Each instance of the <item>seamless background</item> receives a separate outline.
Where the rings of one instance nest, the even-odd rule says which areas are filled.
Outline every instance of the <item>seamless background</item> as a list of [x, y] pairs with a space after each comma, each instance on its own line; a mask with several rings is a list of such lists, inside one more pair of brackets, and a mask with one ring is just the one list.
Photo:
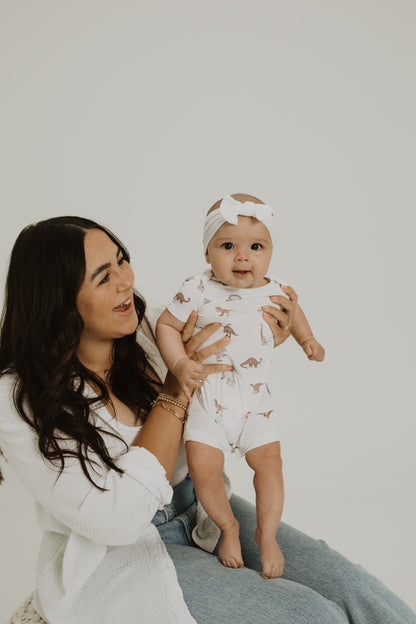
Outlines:
[[[295, 287], [317, 337], [328, 351], [324, 364], [310, 363], [292, 339], [275, 351], [274, 391], [279, 398], [286, 485], [284, 520], [328, 543], [372, 571], [416, 610], [415, 581], [415, 358], [414, 314], [415, 150], [415, 3], [410, 0], [327, 0], [187, 1], [0, 0], [1, 160], [0, 280], [3, 286], [10, 250], [21, 228], [33, 221], [64, 214], [77, 214], [95, 219], [110, 227], [130, 248], [137, 287], [153, 306], [167, 301], [183, 278], [204, 267], [201, 239], [203, 217], [209, 206], [226, 193], [241, 192], [257, 195], [277, 209], [277, 240], [272, 271]], [[0, 490], [0, 618], [2, 622], [32, 589], [39, 536], [31, 498], [2, 461], [7, 480]], [[235, 491], [254, 500], [250, 471], [242, 460], [231, 459], [227, 462]]]

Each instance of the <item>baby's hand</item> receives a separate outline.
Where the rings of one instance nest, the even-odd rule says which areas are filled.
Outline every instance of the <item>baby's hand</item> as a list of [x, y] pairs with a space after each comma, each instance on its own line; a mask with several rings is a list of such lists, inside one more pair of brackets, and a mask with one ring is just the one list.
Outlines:
[[189, 402], [191, 399], [193, 390], [196, 388], [201, 387], [207, 375], [204, 366], [188, 357], [183, 357], [176, 363], [172, 372], [178, 381]]
[[325, 355], [325, 351], [323, 347], [313, 337], [306, 340], [302, 345], [304, 351], [308, 358], [313, 361], [319, 361], [317, 362], [323, 361]]

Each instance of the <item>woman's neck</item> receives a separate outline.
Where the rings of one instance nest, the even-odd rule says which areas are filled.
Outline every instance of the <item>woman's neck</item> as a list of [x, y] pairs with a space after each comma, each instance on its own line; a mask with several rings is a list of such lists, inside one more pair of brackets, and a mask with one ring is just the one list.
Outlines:
[[77, 351], [77, 355], [79, 360], [85, 367], [94, 372], [101, 377], [105, 379], [112, 365], [112, 351], [113, 343], [94, 343], [81, 341]]

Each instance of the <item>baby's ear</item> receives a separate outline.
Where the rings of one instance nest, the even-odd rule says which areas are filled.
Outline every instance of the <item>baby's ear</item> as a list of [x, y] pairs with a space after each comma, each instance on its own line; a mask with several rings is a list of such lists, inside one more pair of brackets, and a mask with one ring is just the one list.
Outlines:
[[211, 264], [210, 261], [208, 249], [207, 249], [205, 253], [205, 258], [207, 263], [210, 264]]

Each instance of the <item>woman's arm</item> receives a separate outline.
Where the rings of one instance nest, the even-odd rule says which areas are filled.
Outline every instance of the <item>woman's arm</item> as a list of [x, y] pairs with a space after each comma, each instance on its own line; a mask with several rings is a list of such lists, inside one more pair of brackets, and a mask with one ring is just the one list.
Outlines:
[[[149, 413], [143, 426], [133, 444], [149, 450], [160, 462], [165, 469], [167, 478], [170, 478], [174, 468], [182, 436], [183, 422], [162, 407], [156, 405]], [[219, 364], [203, 365], [199, 363], [224, 347], [229, 342], [229, 338], [225, 337], [202, 349], [200, 347], [218, 328], [217, 324], [208, 325], [191, 338], [196, 323], [197, 315], [194, 311], [190, 316], [181, 333], [182, 339], [187, 357], [203, 369], [203, 379], [209, 374], [232, 369], [232, 366]], [[187, 398], [176, 379], [168, 372], [163, 388], [163, 392], [186, 402]], [[185, 415], [185, 411], [175, 405], [174, 409], [181, 418]]]
[[[77, 458], [67, 456], [63, 472], [42, 456], [38, 447], [38, 436], [35, 430], [23, 420], [15, 408], [13, 400], [14, 379], [10, 376], [1, 376], [0, 381], [0, 445], [5, 457], [19, 478], [38, 503], [60, 523], [69, 529], [95, 542], [111, 545], [129, 544], [138, 541], [144, 526], [148, 525], [158, 509], [171, 500], [172, 490], [166, 478], [165, 470], [170, 475], [175, 464], [182, 432], [182, 424], [172, 415], [159, 407], [153, 409], [144, 427], [140, 446], [133, 446], [126, 452], [124, 443], [103, 431], [101, 434], [105, 443], [111, 450], [115, 463], [125, 474], [119, 473], [103, 465], [100, 458], [90, 453], [94, 468], [90, 473], [94, 481], [103, 491], [94, 486], [86, 477]], [[188, 342], [187, 347], [193, 354], [196, 350], [201, 357], [205, 357], [219, 349], [218, 343], [200, 351], [199, 346], [214, 330], [206, 328]], [[176, 381], [172, 383], [167, 379], [166, 392], [181, 397]], [[230, 368], [214, 365], [205, 368], [210, 372]], [[185, 330], [184, 339], [190, 338]], [[68, 440], [66, 444], [71, 447], [72, 442]]]

